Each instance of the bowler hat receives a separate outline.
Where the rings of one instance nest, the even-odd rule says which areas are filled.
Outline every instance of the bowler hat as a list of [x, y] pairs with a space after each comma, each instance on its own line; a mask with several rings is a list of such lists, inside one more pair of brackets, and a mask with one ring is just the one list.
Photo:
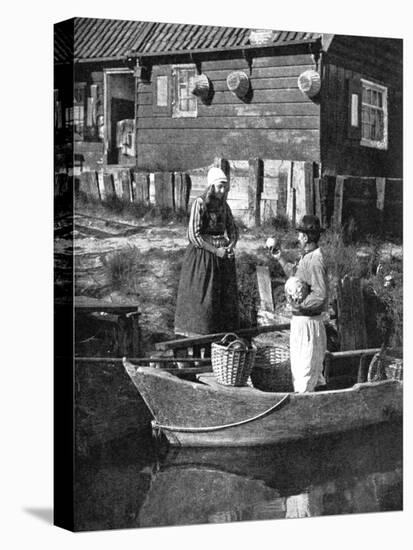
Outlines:
[[324, 231], [321, 227], [319, 217], [312, 215], [304, 215], [296, 228], [297, 231], [304, 233], [320, 233]]

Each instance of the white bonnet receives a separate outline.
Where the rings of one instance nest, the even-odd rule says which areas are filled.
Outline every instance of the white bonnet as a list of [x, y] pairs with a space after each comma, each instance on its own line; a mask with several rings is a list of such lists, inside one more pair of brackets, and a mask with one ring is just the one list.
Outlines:
[[213, 184], [220, 182], [226, 182], [228, 181], [226, 176], [222, 169], [216, 167], [212, 167], [208, 172], [207, 178], [208, 186], [210, 186]]

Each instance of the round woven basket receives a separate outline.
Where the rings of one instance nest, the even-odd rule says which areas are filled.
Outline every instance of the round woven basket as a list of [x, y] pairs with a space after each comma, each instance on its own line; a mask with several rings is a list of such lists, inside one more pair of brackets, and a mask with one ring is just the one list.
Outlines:
[[245, 341], [240, 339], [234, 334], [231, 333], [224, 336], [220, 343], [211, 343], [211, 359], [213, 371], [217, 379], [221, 384], [231, 386], [246, 386], [254, 364], [256, 349], [255, 345], [250, 347]]
[[257, 45], [266, 44], [272, 42], [274, 38], [275, 32], [271, 30], [267, 30], [255, 29], [257, 30], [252, 30], [249, 35], [249, 41], [251, 45]]
[[318, 72], [313, 70], [307, 70], [300, 74], [298, 78], [298, 86], [301, 92], [311, 98], [316, 96], [319, 92], [321, 88], [321, 80], [320, 76]]
[[195, 95], [202, 98], [207, 98], [210, 92], [211, 87], [211, 83], [208, 77], [204, 73], [199, 75], [195, 76], [193, 80], [193, 84], [191, 92]]
[[236, 95], [241, 98], [245, 96], [248, 92], [250, 86], [250, 82], [248, 77], [246, 73], [242, 71], [233, 71], [228, 75], [227, 80], [227, 86], [230, 91]]
[[271, 345], [257, 347], [257, 350], [254, 367], [251, 373], [251, 380], [255, 388], [265, 391], [278, 392], [293, 392], [293, 384], [290, 363], [290, 354], [288, 349]]
[[370, 382], [384, 380], [394, 380], [403, 381], [403, 357], [402, 350], [393, 348], [394, 349], [387, 349], [382, 352], [379, 352], [375, 354], [370, 364], [367, 379]]

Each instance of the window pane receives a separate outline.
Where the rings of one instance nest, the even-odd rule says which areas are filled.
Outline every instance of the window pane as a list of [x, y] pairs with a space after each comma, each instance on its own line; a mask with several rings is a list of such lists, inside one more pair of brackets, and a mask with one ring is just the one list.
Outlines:
[[387, 111], [387, 107], [384, 96], [386, 88], [376, 85], [370, 85], [366, 82], [362, 82], [362, 104], [361, 127], [361, 135], [362, 139], [368, 140], [370, 146], [386, 146], [385, 139], [385, 119]]
[[164, 107], [168, 106], [168, 77], [166, 76], [158, 76], [157, 79], [157, 106]]
[[351, 115], [351, 126], [355, 127], [359, 127], [358, 116], [358, 94], [352, 94]]
[[376, 116], [376, 138], [374, 139], [380, 140], [383, 138], [384, 134], [384, 121], [383, 114], [382, 112], [377, 110], [375, 114]]
[[194, 77], [196, 73], [195, 68], [176, 68], [176, 101], [174, 109], [174, 116], [196, 116], [197, 112], [197, 101], [192, 93]]
[[194, 89], [194, 79], [195, 75], [193, 73], [191, 76], [190, 74], [189, 81], [189, 86], [188, 90], [190, 94], [191, 93], [190, 91]]

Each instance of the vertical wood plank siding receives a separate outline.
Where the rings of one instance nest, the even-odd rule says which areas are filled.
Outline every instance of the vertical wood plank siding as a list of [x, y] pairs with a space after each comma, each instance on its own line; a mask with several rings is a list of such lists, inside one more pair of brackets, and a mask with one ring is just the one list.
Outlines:
[[[333, 175], [371, 176], [402, 178], [402, 40], [336, 36], [327, 54], [323, 54], [323, 77], [321, 106], [321, 162], [324, 174]], [[359, 142], [348, 137], [348, 82], [357, 78], [363, 78], [388, 87], [388, 150], [383, 150], [362, 146]]]
[[[320, 107], [301, 93], [297, 86], [297, 77], [305, 70], [314, 66], [311, 56], [305, 54], [253, 58], [251, 72], [245, 58], [203, 61], [200, 68], [211, 80], [213, 87], [212, 101], [207, 104], [198, 99], [198, 116], [194, 118], [174, 118], [153, 113], [153, 82], [147, 83], [139, 80], [137, 95], [137, 132], [138, 168], [146, 170], [184, 171], [211, 164], [215, 156], [239, 160], [258, 157], [274, 159], [319, 161], [320, 156], [319, 135]], [[252, 95], [250, 102], [243, 101], [227, 89], [226, 80], [229, 73], [237, 69], [245, 71], [250, 76]]]

